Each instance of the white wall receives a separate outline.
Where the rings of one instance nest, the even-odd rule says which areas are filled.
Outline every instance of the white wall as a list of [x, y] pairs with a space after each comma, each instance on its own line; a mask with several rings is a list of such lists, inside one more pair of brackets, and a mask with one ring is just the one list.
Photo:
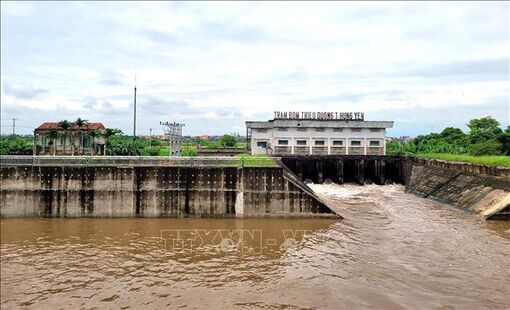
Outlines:
[[257, 146], [257, 141], [267, 141], [271, 146], [273, 148], [278, 145], [278, 140], [284, 139], [289, 141], [289, 147], [297, 146], [296, 141], [299, 140], [307, 140], [307, 146], [314, 146], [314, 140], [325, 140], [325, 146], [329, 147], [333, 145], [333, 140], [344, 140], [344, 147], [350, 147], [350, 140], [360, 140], [362, 147], [369, 147], [369, 140], [376, 140], [380, 142], [379, 146], [384, 148], [386, 132], [384, 128], [376, 132], [371, 131], [370, 128], [361, 128], [360, 132], [354, 131], [350, 128], [343, 128], [343, 132], [337, 132], [332, 128], [324, 128], [323, 132], [318, 131], [314, 128], [309, 128], [305, 131], [298, 131], [298, 128], [289, 128], [285, 131], [282, 131], [277, 128], [267, 128], [265, 132], [260, 132], [259, 129], [253, 128], [251, 134], [251, 144], [252, 154], [265, 154], [266, 150]]

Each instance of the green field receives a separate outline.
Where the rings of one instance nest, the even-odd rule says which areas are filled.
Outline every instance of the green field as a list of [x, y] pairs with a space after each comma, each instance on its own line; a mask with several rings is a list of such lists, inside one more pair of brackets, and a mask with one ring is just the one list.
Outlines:
[[259, 155], [243, 154], [239, 156], [242, 160], [243, 164], [243, 167], [278, 167], [278, 165], [274, 160], [274, 159], [266, 155]]
[[461, 162], [465, 162], [475, 164], [494, 166], [501, 166], [510, 167], [510, 156], [475, 156], [465, 155], [445, 154], [441, 154], [435, 153], [433, 154], [417, 154], [416, 157], [423, 158], [444, 160], [451, 161]]

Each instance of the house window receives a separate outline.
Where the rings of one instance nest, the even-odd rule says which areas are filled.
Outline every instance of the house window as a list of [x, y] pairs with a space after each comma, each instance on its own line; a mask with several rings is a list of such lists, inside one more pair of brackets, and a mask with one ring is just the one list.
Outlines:
[[315, 131], [318, 132], [324, 132], [324, 128], [316, 128]]
[[278, 128], [278, 131], [282, 132], [286, 132], [287, 130], [287, 128]]
[[352, 132], [361, 132], [361, 128], [352, 128], [352, 130], [351, 128]]
[[267, 132], [267, 129], [256, 129], [256, 132], [263, 133]]
[[323, 140], [316, 140], [315, 142], [315, 146], [323, 146], [325, 145], [325, 141]]
[[380, 141], [370, 141], [369, 144], [371, 146], [379, 146], [380, 145]]
[[278, 145], [288, 145], [288, 140], [278, 140]]
[[361, 141], [359, 140], [352, 140], [351, 142], [351, 146], [361, 146]]
[[60, 145], [64, 145], [65, 143], [65, 139], [66, 138], [62, 137], [60, 139]]
[[334, 140], [333, 142], [333, 146], [341, 146], [343, 145], [343, 141], [341, 140]]
[[307, 141], [305, 140], [297, 140], [296, 143], [298, 145], [307, 145]]
[[83, 147], [86, 148], [90, 147], [90, 138], [86, 137], [83, 139]]
[[343, 132], [343, 128], [334, 128], [333, 131], [336, 132]]
[[302, 132], [306, 132], [307, 130], [307, 128], [297, 128], [297, 131]]
[[267, 142], [265, 141], [258, 141], [257, 143], [257, 147], [267, 148]]

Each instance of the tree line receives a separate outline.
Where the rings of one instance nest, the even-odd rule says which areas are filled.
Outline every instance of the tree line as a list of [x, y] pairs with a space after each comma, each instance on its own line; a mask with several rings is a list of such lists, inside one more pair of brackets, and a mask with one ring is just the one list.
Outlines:
[[[67, 147], [71, 147], [71, 155], [83, 155], [83, 148], [78, 146], [83, 146], [85, 138], [90, 137], [92, 143], [91, 147], [94, 151], [96, 138], [104, 137], [106, 141], [106, 155], [129, 156], [127, 155], [154, 156], [159, 155], [161, 149], [163, 144], [160, 140], [151, 138], [137, 137], [133, 143], [133, 136], [124, 135], [120, 129], [114, 128], [107, 128], [104, 130], [84, 130], [89, 121], [79, 118], [75, 122], [64, 120], [58, 122], [58, 129], [52, 129], [47, 131], [42, 134], [47, 140], [50, 153], [56, 154], [57, 139], [63, 138], [63, 150], [65, 154]], [[0, 138], [0, 155], [33, 155], [33, 135], [2, 135]], [[69, 137], [70, 145], [65, 145]]]
[[469, 133], [464, 133], [461, 129], [453, 127], [448, 127], [439, 133], [432, 133], [425, 135], [420, 135], [413, 139], [406, 140], [402, 139], [395, 139], [387, 142], [386, 147], [388, 155], [409, 155], [424, 154], [443, 153], [463, 155], [481, 156], [488, 155], [510, 155], [510, 125], [504, 130], [500, 127], [500, 123], [490, 116], [475, 119], [471, 119], [467, 125], [469, 129]]

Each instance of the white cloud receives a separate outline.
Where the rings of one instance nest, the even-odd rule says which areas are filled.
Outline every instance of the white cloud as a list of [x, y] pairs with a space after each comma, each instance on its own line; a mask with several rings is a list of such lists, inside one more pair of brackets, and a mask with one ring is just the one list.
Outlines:
[[[494, 98], [508, 102], [508, 68], [501, 65], [508, 57], [508, 2], [430, 3], [256, 2], [243, 3], [147, 2], [98, 2], [58, 3], [58, 13], [52, 3], [2, 2], [2, 80], [13, 85], [34, 85], [22, 92], [7, 93], [2, 84], [2, 111], [11, 114], [4, 117], [17, 117], [16, 112], [52, 110], [56, 118], [80, 116], [118, 126], [130, 133], [133, 82], [136, 69], [140, 110], [141, 127], [156, 127], [160, 117], [188, 123], [186, 133], [221, 133], [244, 127], [244, 118], [271, 117], [273, 110], [365, 110], [368, 118], [388, 116], [405, 120], [412, 110], [420, 120], [420, 110], [440, 111], [438, 109], [484, 111], [481, 107], [490, 106], [492, 115], [507, 123], [508, 107], [494, 108]], [[48, 91], [43, 96], [28, 98], [19, 96], [39, 89]], [[389, 109], [406, 115], [385, 114]], [[443, 112], [434, 119], [444, 123]], [[409, 130], [396, 123], [395, 130]], [[431, 117], [423, 116], [423, 122], [429, 122]]]

